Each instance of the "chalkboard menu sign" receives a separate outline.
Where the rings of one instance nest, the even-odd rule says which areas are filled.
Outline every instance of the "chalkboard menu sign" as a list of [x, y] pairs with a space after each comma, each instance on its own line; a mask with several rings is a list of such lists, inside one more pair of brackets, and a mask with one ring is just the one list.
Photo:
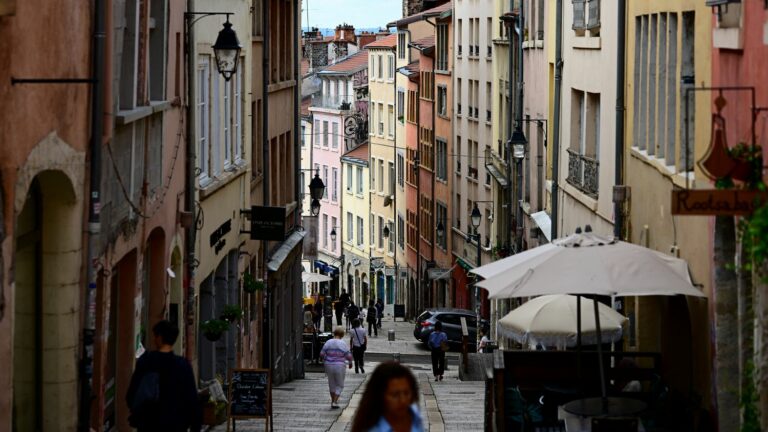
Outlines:
[[232, 419], [245, 418], [266, 418], [270, 416], [271, 390], [271, 379], [269, 369], [232, 369], [230, 372], [230, 382], [228, 390], [229, 396], [229, 416]]

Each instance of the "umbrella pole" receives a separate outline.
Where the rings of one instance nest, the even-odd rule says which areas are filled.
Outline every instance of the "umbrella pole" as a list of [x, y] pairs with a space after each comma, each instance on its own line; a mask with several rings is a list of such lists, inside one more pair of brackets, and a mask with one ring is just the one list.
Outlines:
[[604, 365], [602, 349], [602, 343], [600, 321], [599, 319], [598, 302], [594, 297], [593, 302], [595, 319], [597, 339], [598, 359], [599, 368], [601, 385], [601, 395], [603, 399], [603, 404], [606, 405], [607, 399], [605, 377]]
[[577, 360], [577, 377], [579, 385], [580, 391], [583, 387], [582, 365], [581, 358], [582, 347], [581, 316], [581, 302], [582, 298], [581, 295], [577, 295]]

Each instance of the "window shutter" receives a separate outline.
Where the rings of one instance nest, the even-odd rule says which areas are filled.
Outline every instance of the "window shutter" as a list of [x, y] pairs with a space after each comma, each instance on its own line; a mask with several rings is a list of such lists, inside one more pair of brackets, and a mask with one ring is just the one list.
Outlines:
[[573, 4], [573, 23], [572, 28], [575, 30], [581, 30], [585, 29], [585, 0], [572, 0]]
[[588, 7], [589, 11], [587, 28], [589, 29], [600, 28], [600, 0], [588, 0]]

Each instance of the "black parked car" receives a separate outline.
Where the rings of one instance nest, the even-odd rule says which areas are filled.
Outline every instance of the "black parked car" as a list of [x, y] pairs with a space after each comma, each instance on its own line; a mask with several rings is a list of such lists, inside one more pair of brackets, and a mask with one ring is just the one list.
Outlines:
[[[472, 351], [477, 337], [477, 318], [475, 312], [464, 309], [442, 308], [425, 310], [417, 319], [414, 331], [414, 337], [425, 344], [428, 342], [429, 335], [434, 331], [434, 324], [438, 321], [442, 322], [443, 330], [447, 335], [448, 339], [450, 345], [456, 346], [461, 344], [462, 336], [462, 330], [460, 318], [465, 317], [469, 335], [470, 351]], [[487, 331], [488, 325], [486, 320], [481, 320], [481, 324]]]

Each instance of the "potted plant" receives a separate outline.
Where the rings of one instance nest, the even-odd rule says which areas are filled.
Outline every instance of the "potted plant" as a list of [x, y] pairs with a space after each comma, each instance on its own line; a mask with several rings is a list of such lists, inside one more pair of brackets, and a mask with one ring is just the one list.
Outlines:
[[239, 305], [225, 305], [221, 315], [221, 319], [225, 320], [231, 323], [236, 321], [242, 318], [243, 312]]
[[256, 279], [253, 275], [249, 273], [245, 273], [243, 277], [243, 290], [249, 293], [253, 293], [260, 290], [264, 290], [264, 281], [261, 279]]
[[217, 319], [212, 319], [203, 322], [200, 324], [200, 328], [206, 338], [211, 341], [216, 341], [220, 339], [222, 333], [228, 330], [229, 326], [229, 322], [225, 320]]

